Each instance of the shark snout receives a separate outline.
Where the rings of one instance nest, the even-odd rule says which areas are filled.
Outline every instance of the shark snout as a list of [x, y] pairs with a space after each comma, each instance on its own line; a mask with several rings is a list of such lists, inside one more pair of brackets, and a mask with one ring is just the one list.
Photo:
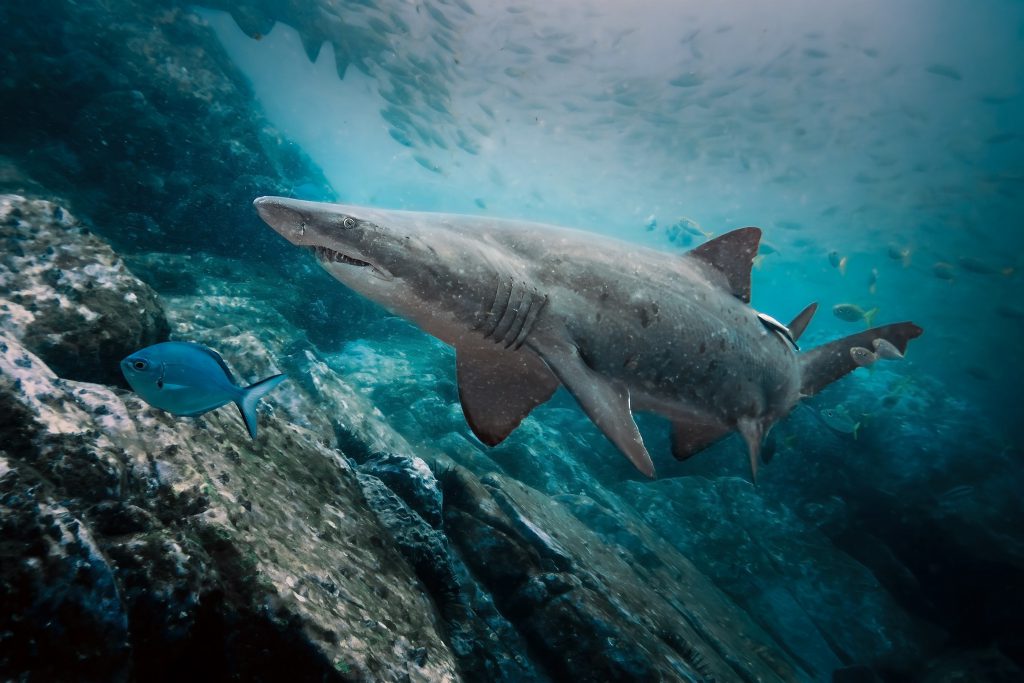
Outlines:
[[255, 199], [253, 203], [260, 217], [280, 234], [294, 244], [303, 245], [307, 221], [304, 213], [297, 205], [299, 201], [281, 197], [263, 196]]

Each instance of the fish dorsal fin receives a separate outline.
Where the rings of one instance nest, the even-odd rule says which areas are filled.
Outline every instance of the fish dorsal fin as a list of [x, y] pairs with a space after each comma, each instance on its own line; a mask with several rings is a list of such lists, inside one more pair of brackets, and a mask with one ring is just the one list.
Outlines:
[[230, 382], [233, 384], [238, 385], [238, 383], [230, 369], [219, 353], [204, 345], [193, 342], [187, 342], [198, 350], [208, 355], [217, 362], [218, 365], [222, 368]]
[[790, 323], [788, 327], [794, 341], [798, 340], [805, 330], [815, 313], [818, 306], [817, 302], [813, 302], [803, 309]]
[[721, 235], [690, 251], [688, 255], [706, 263], [724, 275], [728, 288], [734, 296], [746, 303], [750, 303], [751, 281], [751, 271], [762, 233], [758, 227], [744, 227]]
[[492, 346], [486, 349], [478, 347], [459, 347], [456, 355], [458, 387], [460, 400], [465, 417], [474, 434], [486, 445], [493, 446], [504, 440], [536, 406], [547, 402], [560, 383], [540, 358], [527, 350], [513, 351], [497, 350]]

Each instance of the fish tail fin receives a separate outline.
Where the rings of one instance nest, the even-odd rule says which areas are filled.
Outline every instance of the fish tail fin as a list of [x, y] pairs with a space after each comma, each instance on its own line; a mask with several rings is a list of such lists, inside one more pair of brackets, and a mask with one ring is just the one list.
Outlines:
[[879, 307], [874, 307], [867, 311], [864, 315], [864, 320], [868, 328], [871, 328], [874, 320], [879, 311]]
[[260, 399], [272, 390], [281, 382], [288, 377], [283, 374], [278, 374], [257, 382], [242, 390], [242, 394], [235, 402], [240, 412], [241, 416], [252, 439], [257, 437], [257, 405]]
[[884, 339], [895, 346], [901, 353], [905, 353], [909, 340], [916, 338], [923, 332], [922, 328], [911, 322], [901, 322], [866, 330], [814, 348], [799, 357], [801, 374], [801, 395], [806, 396], [814, 395], [827, 385], [849, 373], [858, 366], [849, 350], [854, 347], [872, 348], [875, 339]]

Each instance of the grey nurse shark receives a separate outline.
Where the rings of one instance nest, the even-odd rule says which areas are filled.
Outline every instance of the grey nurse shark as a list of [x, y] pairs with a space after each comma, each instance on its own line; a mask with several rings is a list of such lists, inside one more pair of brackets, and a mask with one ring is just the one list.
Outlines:
[[455, 348], [459, 397], [468, 423], [481, 442], [493, 446], [503, 441], [536, 406], [545, 402], [563, 384], [594, 423], [643, 474], [654, 477], [654, 467], [632, 415], [632, 410], [658, 413], [672, 421], [672, 450], [677, 459], [687, 458], [736, 430], [745, 439], [755, 479], [763, 438], [799, 401], [858, 367], [849, 350], [883, 339], [904, 352], [909, 341], [923, 330], [909, 321], [881, 326], [799, 353], [796, 343], [817, 307], [812, 303], [787, 326], [750, 308], [750, 272], [762, 231], [752, 227], [731, 231], [680, 256], [574, 229], [484, 217], [390, 210], [262, 196], [253, 202], [261, 217], [292, 244], [313, 249], [321, 265], [336, 279]]

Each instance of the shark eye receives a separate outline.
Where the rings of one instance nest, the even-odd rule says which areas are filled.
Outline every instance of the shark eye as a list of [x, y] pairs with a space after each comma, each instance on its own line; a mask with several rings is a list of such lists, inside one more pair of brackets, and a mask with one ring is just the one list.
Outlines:
[[141, 360], [135, 360], [132, 364], [133, 368], [140, 371], [147, 369], [148, 365], [147, 361]]
[[355, 222], [353, 218], [349, 217], [345, 217], [342, 222], [344, 227], [348, 229], [355, 227]]

